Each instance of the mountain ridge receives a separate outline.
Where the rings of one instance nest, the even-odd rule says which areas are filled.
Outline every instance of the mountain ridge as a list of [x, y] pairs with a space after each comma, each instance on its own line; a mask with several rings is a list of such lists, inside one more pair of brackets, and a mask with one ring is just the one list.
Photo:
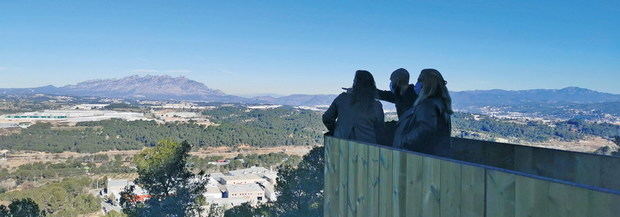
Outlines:
[[[284, 96], [265, 96], [243, 97], [227, 94], [220, 90], [210, 88], [203, 83], [182, 76], [174, 77], [167, 75], [132, 75], [122, 78], [100, 79], [88, 80], [74, 84], [58, 87], [50, 85], [32, 88], [0, 88], [0, 94], [13, 95], [42, 94], [78, 96], [113, 97], [135, 99], [178, 100], [233, 103], [251, 103], [278, 104], [294, 106], [306, 106], [329, 105], [337, 94], [295, 94]], [[560, 89], [501, 90], [503, 89], [479, 90], [451, 91], [455, 109], [486, 106], [506, 106], [536, 103], [570, 103], [577, 104], [615, 102], [620, 102], [620, 94], [606, 93], [572, 86]]]

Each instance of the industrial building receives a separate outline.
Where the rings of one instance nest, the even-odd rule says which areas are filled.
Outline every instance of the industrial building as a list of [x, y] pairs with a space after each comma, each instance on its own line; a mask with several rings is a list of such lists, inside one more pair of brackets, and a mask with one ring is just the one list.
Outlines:
[[78, 123], [76, 122], [98, 121], [112, 119], [121, 119], [130, 121], [139, 120], [147, 120], [143, 113], [129, 112], [123, 112], [108, 110], [43, 110], [45, 111], [30, 112], [0, 116], [0, 120], [11, 123], [44, 121], [67, 122]]
[[257, 204], [276, 200], [275, 183], [277, 176], [277, 172], [261, 167], [253, 167], [249, 168], [230, 171], [226, 173], [211, 173], [204, 195], [206, 199], [207, 203], [220, 205], [227, 209], [248, 202], [255, 205]]

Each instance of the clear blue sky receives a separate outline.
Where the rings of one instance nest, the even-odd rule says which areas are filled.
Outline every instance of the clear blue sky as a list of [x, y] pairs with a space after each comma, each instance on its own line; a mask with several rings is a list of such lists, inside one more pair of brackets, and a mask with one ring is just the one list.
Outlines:
[[500, 1], [427, 1], [417, 2], [305, 1], [108, 1], [0, 1], [0, 87], [32, 87], [50, 84], [64, 85], [97, 78], [118, 78], [134, 74], [156, 74], [183, 75], [229, 93], [238, 94], [271, 93], [283, 94], [298, 93], [338, 93], [341, 87], [351, 85], [355, 69], [368, 69], [374, 74], [379, 87], [386, 88], [390, 71], [405, 66], [415, 77], [421, 68], [434, 67], [443, 73], [452, 90], [485, 89], [499, 88], [507, 89], [556, 88], [576, 86], [620, 94], [620, 1]]

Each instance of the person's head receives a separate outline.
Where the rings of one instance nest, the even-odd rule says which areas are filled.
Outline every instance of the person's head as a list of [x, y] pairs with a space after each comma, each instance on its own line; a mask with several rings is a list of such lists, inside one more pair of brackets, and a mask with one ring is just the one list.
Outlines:
[[396, 90], [406, 90], [409, 84], [409, 80], [410, 76], [408, 71], [407, 70], [403, 68], [399, 68], [392, 73], [390, 77], [390, 90], [395, 93], [399, 92]]
[[376, 86], [374, 78], [371, 73], [365, 70], [357, 70], [355, 74], [353, 85], [351, 89], [352, 99], [353, 97], [352, 103], [360, 106], [369, 107], [375, 100], [376, 90]]
[[423, 69], [420, 73], [417, 83], [415, 88], [418, 95], [415, 105], [417, 105], [427, 98], [438, 97], [442, 99], [446, 105], [448, 113], [452, 114], [451, 99], [449, 92], [447, 88], [447, 83], [439, 71], [435, 69]]

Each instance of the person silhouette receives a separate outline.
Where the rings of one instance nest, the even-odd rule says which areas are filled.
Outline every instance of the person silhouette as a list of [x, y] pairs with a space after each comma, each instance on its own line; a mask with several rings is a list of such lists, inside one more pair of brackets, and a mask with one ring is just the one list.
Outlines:
[[322, 119], [325, 126], [334, 137], [345, 139], [355, 140], [370, 143], [378, 143], [377, 137], [381, 135], [384, 122], [384, 116], [382, 104], [375, 99], [376, 95], [376, 85], [373, 77], [370, 72], [363, 70], [358, 70], [355, 74], [353, 85], [349, 90], [337, 96], [331, 104], [328, 110], [323, 114]]
[[416, 100], [418, 96], [415, 91], [415, 85], [409, 84], [409, 80], [410, 76], [408, 71], [404, 68], [401, 68], [394, 70], [390, 77], [390, 91], [381, 90], [377, 90], [377, 98], [384, 101], [390, 102], [395, 104], [397, 112], [399, 119], [403, 113], [411, 108]]
[[445, 156], [448, 156], [451, 128], [451, 115], [453, 114], [451, 97], [446, 86], [447, 84], [440, 72], [434, 69], [423, 69], [420, 74], [415, 89], [418, 96], [412, 108], [408, 110], [401, 116], [395, 133], [393, 146], [420, 152], [428, 153]]

